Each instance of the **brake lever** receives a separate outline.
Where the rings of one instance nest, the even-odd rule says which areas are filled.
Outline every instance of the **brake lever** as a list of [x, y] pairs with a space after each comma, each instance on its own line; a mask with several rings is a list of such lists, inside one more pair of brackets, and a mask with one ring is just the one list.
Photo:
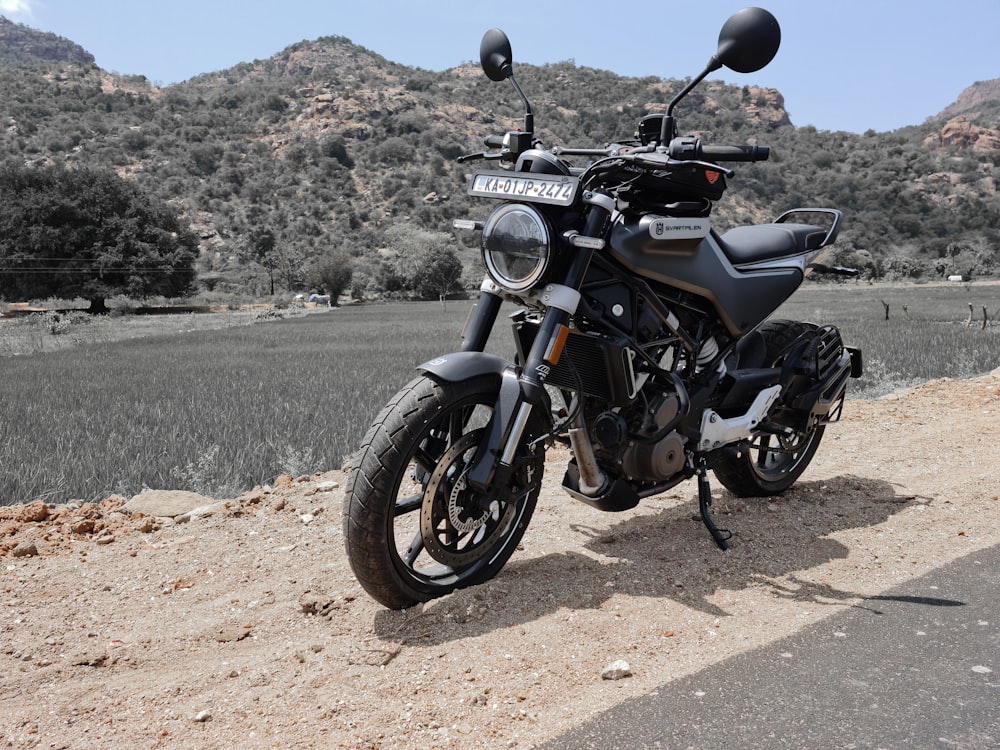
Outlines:
[[735, 171], [710, 162], [695, 160], [677, 160], [670, 157], [668, 153], [659, 151], [649, 153], [623, 154], [622, 158], [646, 169], [655, 170], [673, 171], [683, 168], [689, 168], [693, 167], [722, 174], [728, 178], [735, 176]]
[[692, 165], [700, 167], [706, 171], [716, 172], [723, 175], [728, 178], [733, 178], [736, 174], [734, 170], [709, 162], [699, 161], [679, 161], [679, 165]]
[[500, 152], [481, 152], [466, 155], [462, 155], [456, 158], [457, 162], [462, 163], [473, 160], [483, 159], [484, 160], [502, 160], [507, 154]]

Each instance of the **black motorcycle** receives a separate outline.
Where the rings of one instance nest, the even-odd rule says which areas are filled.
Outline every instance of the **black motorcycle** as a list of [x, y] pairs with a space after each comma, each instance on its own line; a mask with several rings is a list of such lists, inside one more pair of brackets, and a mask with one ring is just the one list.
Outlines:
[[[634, 140], [600, 149], [539, 148], [529, 101], [513, 76], [511, 47], [503, 31], [491, 29], [481, 41], [481, 66], [492, 81], [510, 80], [525, 106], [524, 128], [484, 140], [493, 151], [461, 157], [509, 163], [514, 168], [477, 171], [469, 183], [468, 194], [501, 201], [485, 220], [459, 220], [456, 227], [480, 232], [486, 277], [465, 329], [461, 350], [429, 360], [376, 418], [354, 460], [345, 498], [344, 529], [348, 559], [361, 585], [385, 607], [404, 608], [495, 577], [525, 533], [540, 491], [547, 445], [562, 439], [573, 449], [562, 486], [569, 495], [603, 511], [621, 511], [696, 476], [701, 517], [720, 548], [731, 536], [713, 523], [708, 470], [736, 496], [769, 496], [788, 490], [811, 462], [827, 425], [840, 419], [848, 378], [861, 376], [861, 351], [846, 348], [836, 327], [767, 318], [798, 288], [809, 270], [850, 272], [814, 263], [837, 236], [843, 215], [832, 208], [795, 209], [768, 224], [740, 227], [718, 236], [707, 218], [733, 173], [720, 163], [765, 160], [770, 151], [757, 145], [714, 145], [678, 135], [673, 109], [706, 75], [724, 66], [744, 74], [764, 68], [777, 52], [781, 29], [769, 11], [749, 7], [733, 15], [721, 29], [718, 48], [705, 70], [671, 101], [665, 113], [642, 117]], [[517, 353], [513, 362], [483, 351], [504, 301], [518, 306], [511, 318]], [[571, 157], [585, 157], [587, 166], [572, 166]]]

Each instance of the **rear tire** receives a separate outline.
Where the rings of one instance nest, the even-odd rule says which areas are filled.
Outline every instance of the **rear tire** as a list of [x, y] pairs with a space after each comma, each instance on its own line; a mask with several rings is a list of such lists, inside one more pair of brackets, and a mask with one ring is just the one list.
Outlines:
[[[714, 468], [715, 477], [731, 492], [738, 497], [760, 497], [781, 494], [794, 484], [808, 466], [817, 451], [825, 429], [822, 424], [786, 435], [760, 435], [727, 449]], [[773, 320], [763, 324], [758, 330], [764, 339], [766, 352], [766, 366], [780, 366], [792, 345], [802, 334], [816, 328], [812, 324], [786, 320]]]
[[514, 552], [528, 524], [540, 491], [544, 460], [544, 446], [528, 447], [532, 440], [544, 434], [546, 423], [533, 414], [515, 457], [515, 469], [508, 487], [497, 488], [484, 497], [465, 486], [465, 472], [482, 438], [498, 394], [499, 379], [491, 374], [456, 382], [440, 382], [425, 376], [416, 378], [399, 392], [377, 417], [357, 454], [347, 487], [344, 514], [344, 534], [348, 560], [359, 582], [371, 596], [388, 608], [400, 609], [494, 578]]

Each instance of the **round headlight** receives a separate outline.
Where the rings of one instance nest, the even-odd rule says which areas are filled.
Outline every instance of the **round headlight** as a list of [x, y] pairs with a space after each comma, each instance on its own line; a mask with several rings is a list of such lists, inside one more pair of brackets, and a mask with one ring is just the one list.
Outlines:
[[486, 221], [482, 235], [483, 259], [490, 277], [500, 286], [510, 291], [518, 292], [527, 290], [539, 282], [544, 275], [548, 264], [551, 244], [551, 234], [548, 223], [536, 209], [529, 205], [509, 203], [498, 206]]

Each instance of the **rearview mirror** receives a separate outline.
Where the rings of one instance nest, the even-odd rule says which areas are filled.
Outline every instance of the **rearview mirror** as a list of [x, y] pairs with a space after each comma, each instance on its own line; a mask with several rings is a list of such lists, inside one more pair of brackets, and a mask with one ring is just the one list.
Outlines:
[[513, 76], [512, 59], [512, 49], [508, 38], [504, 32], [496, 27], [485, 33], [481, 42], [480, 51], [481, 66], [489, 79], [498, 82]]
[[758, 71], [764, 67], [773, 59], [779, 48], [781, 35], [779, 23], [771, 13], [761, 8], [749, 7], [735, 13], [726, 22], [720, 32], [717, 51], [713, 60], [738, 73], [749, 73]]

